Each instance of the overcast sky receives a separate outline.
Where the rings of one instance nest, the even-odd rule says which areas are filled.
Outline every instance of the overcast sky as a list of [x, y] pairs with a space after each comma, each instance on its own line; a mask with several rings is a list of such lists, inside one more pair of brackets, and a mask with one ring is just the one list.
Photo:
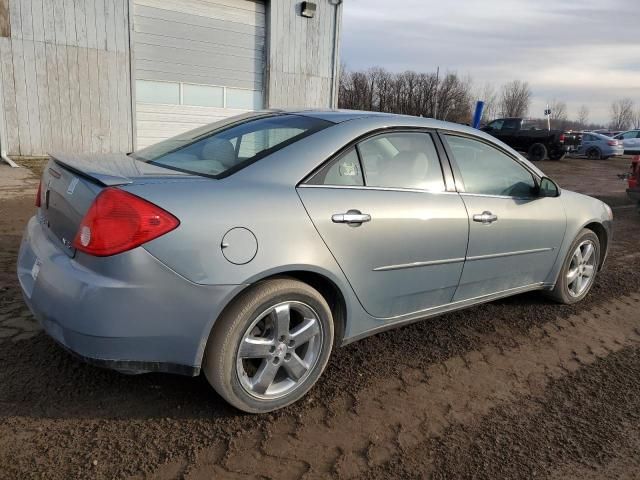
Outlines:
[[608, 122], [610, 101], [629, 95], [640, 108], [640, 0], [344, 0], [341, 61], [350, 69], [365, 69], [376, 65], [394, 71], [413, 70], [425, 72], [435, 71], [436, 67], [472, 77], [475, 83], [493, 82], [497, 85], [516, 79], [528, 81], [534, 96], [530, 116], [542, 116], [545, 103], [555, 98], [567, 101], [569, 117], [575, 117], [581, 104], [586, 104], [590, 110], [590, 121]]

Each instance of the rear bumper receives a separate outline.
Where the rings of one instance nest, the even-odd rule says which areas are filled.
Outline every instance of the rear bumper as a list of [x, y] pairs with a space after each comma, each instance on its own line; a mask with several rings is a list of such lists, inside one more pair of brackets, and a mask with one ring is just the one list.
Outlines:
[[60, 344], [89, 363], [131, 373], [158, 371], [195, 375], [199, 373], [201, 359], [212, 324], [224, 307], [244, 285], [199, 285], [188, 281], [171, 270], [141, 247], [112, 257], [100, 258], [77, 255], [76, 259], [70, 258], [50, 240], [43, 226], [33, 217], [29, 222], [23, 237], [18, 259], [18, 276], [26, 303], [47, 333]]
[[616, 148], [612, 148], [604, 152], [607, 156], [622, 156], [624, 153], [624, 149], [623, 147], [620, 147]]

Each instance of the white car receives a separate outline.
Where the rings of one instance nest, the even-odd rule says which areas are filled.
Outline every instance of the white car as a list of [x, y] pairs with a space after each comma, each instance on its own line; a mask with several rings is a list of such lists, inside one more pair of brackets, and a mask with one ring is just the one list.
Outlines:
[[615, 139], [623, 141], [624, 151], [625, 154], [640, 154], [640, 130], [632, 130], [623, 132], [613, 137]]

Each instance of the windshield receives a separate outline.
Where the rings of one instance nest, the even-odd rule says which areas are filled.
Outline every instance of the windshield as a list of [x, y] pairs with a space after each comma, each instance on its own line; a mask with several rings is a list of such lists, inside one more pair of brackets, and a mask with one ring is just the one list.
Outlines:
[[238, 123], [226, 124], [220, 128], [218, 124], [211, 124], [171, 138], [135, 152], [131, 155], [138, 160], [174, 170], [217, 178], [222, 178], [288, 145], [331, 125], [328, 121], [299, 115], [283, 114], [271, 114], [242, 120]]

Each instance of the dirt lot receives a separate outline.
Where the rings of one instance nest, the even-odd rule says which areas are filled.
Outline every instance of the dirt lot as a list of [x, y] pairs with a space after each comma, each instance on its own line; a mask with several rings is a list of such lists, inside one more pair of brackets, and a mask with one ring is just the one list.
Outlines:
[[301, 403], [267, 416], [244, 415], [230, 408], [211, 390], [204, 379], [155, 374], [127, 376], [85, 365], [69, 356], [41, 333], [21, 300], [14, 269], [22, 227], [33, 211], [34, 181], [27, 196], [0, 196], [0, 478], [155, 478], [159, 479], [264, 478], [426, 478], [640, 478], [640, 215], [627, 204], [623, 184], [615, 175], [627, 171], [629, 160], [593, 162], [571, 158], [562, 162], [543, 162], [538, 165], [565, 187], [600, 196], [615, 206], [615, 237], [607, 267], [584, 303], [570, 307], [553, 304], [538, 294], [528, 294], [458, 312], [372, 337], [336, 351], [323, 378]]

